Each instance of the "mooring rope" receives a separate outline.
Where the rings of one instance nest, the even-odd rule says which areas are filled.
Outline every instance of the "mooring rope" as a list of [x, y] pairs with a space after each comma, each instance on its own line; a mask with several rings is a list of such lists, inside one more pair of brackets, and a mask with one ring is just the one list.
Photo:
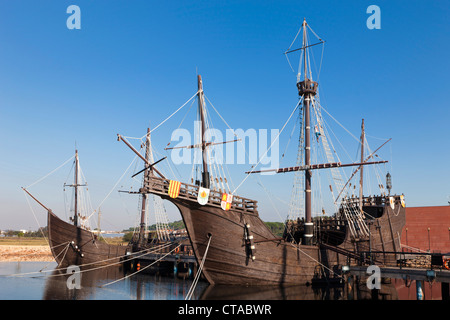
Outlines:
[[[108, 267], [119, 264], [122, 264], [131, 260], [144, 256], [149, 253], [153, 253], [157, 251], [165, 248], [173, 244], [170, 243], [169, 244], [163, 245], [159, 248], [157, 250], [151, 251], [150, 250], [154, 248], [152, 248], [145, 250], [137, 252], [142, 254], [135, 256], [131, 256], [134, 254], [126, 255], [124, 256], [129, 258], [128, 259], [122, 260], [108, 264], [84, 270], [81, 270], [76, 273], [80, 273], [97, 270], [99, 269]], [[101, 263], [97, 261], [95, 262], [86, 264], [78, 266], [78, 267]], [[110, 258], [102, 261], [112, 260], [113, 259], [117, 259], [120, 257], [113, 257], [115, 258]], [[56, 275], [51, 275], [48, 277], [55, 276], [66, 275], [64, 274], [58, 274]], [[67, 269], [65, 268], [60, 268], [63, 269]], [[164, 257], [167, 256], [166, 254]], [[54, 271], [57, 270], [56, 268]], [[144, 251], [149, 251], [147, 252]]]
[[[70, 245], [70, 243], [68, 240], [66, 247], [62, 250], [61, 251], [58, 255], [54, 257], [56, 261], [56, 258], [64, 252], [63, 259], [62, 257], [61, 262], [63, 261], [66, 255]], [[47, 264], [47, 265], [43, 267], [40, 271], [40, 272], [48, 266], [50, 264]], [[58, 265], [59, 266], [60, 262]]]
[[[115, 262], [110, 264], [106, 264], [98, 267], [80, 271], [81, 272], [96, 270], [102, 268], [108, 267], [135, 259], [143, 256], [149, 253], [153, 253], [172, 245], [172, 243], [161, 245], [160, 244], [159, 248], [151, 248], [147, 249], [134, 253], [124, 255], [106, 259], [84, 264], [77, 266], [80, 267], [85, 267], [89, 265], [93, 265], [102, 263], [108, 261], [127, 257], [126, 259]], [[29, 273], [23, 273], [4, 275], [0, 275], [0, 277], [11, 277], [18, 276], [16, 277], [34, 274], [38, 274], [46, 272], [50, 272], [59, 271], [66, 269], [64, 266], [60, 268], [56, 268], [52, 270], [28, 272]], [[47, 277], [56, 276], [63, 276], [66, 274], [54, 274]]]
[[191, 299], [194, 292], [199, 279], [202, 272], [203, 267], [209, 248], [212, 237], [212, 235], [211, 235], [208, 242], [204, 255], [198, 270], [197, 273], [185, 298], [185, 300], [189, 300]]

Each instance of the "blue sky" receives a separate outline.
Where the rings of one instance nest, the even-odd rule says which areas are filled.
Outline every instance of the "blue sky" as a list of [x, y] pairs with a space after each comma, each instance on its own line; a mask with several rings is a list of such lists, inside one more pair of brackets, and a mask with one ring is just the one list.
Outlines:
[[[408, 206], [446, 205], [450, 195], [449, 150], [449, 78], [450, 27], [447, 21], [450, 9], [446, 1], [179, 1], [17, 1], [0, 2], [0, 205], [0, 229], [17, 228], [37, 229], [37, 225], [45, 225], [45, 212], [35, 206], [36, 222], [20, 187], [29, 185], [61, 164], [73, 154], [76, 142], [94, 206], [101, 202], [135, 156], [122, 144], [116, 141], [116, 133], [137, 137], [144, 136], [148, 125], [156, 126], [196, 92], [196, 72], [203, 76], [205, 92], [233, 128], [280, 129], [297, 102], [296, 79], [283, 54], [290, 44], [305, 17], [315, 32], [326, 40], [320, 83], [322, 104], [348, 129], [359, 136], [361, 118], [365, 119], [367, 134], [379, 138], [393, 138], [383, 151], [393, 177], [394, 192], [405, 194]], [[137, 199], [114, 192], [102, 208], [105, 228], [120, 229], [134, 224]], [[61, 188], [67, 177], [69, 166], [29, 190], [57, 213], [63, 200]], [[259, 200], [260, 214], [265, 221], [281, 221], [253, 179], [248, 179], [238, 194]], [[281, 175], [269, 180], [264, 177], [264, 184], [275, 195], [288, 201], [293, 176]], [[181, 114], [153, 133], [153, 144], [162, 150], [173, 129], [179, 126]], [[381, 30], [369, 30], [366, 26], [367, 6], [377, 4], [381, 10]], [[73, 3], [81, 8], [81, 30], [68, 30], [66, 8]], [[235, 181], [243, 180], [248, 165], [232, 167]], [[355, 155], [357, 144], [348, 136], [343, 141]], [[169, 216], [172, 221], [180, 217], [169, 205]], [[284, 148], [288, 137], [281, 136], [280, 149]], [[370, 144], [373, 149], [384, 141], [376, 139]], [[285, 209], [281, 204], [279, 209], [285, 217]]]

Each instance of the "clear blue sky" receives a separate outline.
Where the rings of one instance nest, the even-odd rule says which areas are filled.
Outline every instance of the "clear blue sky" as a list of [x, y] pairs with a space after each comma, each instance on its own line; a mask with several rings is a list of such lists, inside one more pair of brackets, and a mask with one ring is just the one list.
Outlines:
[[[394, 139], [385, 149], [384, 159], [390, 160], [389, 168], [393, 176], [394, 192], [405, 194], [408, 206], [445, 205], [450, 201], [449, 144], [450, 27], [448, 22], [450, 7], [447, 1], [330, 1], [110, 1], [90, 0], [56, 1], [52, 0], [26, 1], [0, 1], [0, 229], [31, 228], [46, 224], [45, 212], [35, 206], [36, 223], [20, 187], [29, 185], [61, 164], [73, 154], [76, 141], [94, 207], [101, 202], [133, 158], [133, 154], [122, 144], [116, 141], [116, 133], [138, 137], [145, 135], [147, 125], [157, 125], [196, 92], [196, 70], [203, 76], [206, 94], [233, 128], [280, 129], [297, 101], [295, 77], [282, 53], [287, 49], [305, 17], [312, 27], [326, 42], [320, 81], [322, 103], [348, 129], [359, 136], [361, 118], [365, 119], [368, 135]], [[102, 206], [105, 228], [120, 229], [134, 224], [137, 199], [114, 191], [109, 202]], [[67, 177], [69, 166], [60, 173], [29, 189], [57, 213], [63, 200], [61, 188]], [[238, 193], [259, 200], [262, 219], [280, 221], [263, 193], [251, 178]], [[282, 175], [264, 184], [276, 195], [288, 201], [293, 177]], [[154, 145], [163, 149], [171, 132], [181, 122], [179, 118], [154, 132]], [[369, 30], [366, 26], [367, 6], [377, 4], [381, 10], [381, 30]], [[68, 30], [66, 8], [73, 3], [81, 8], [81, 30]], [[233, 180], [240, 182], [249, 166], [240, 166]], [[180, 218], [171, 208], [170, 220]], [[283, 137], [279, 148], [284, 149], [287, 137]], [[373, 149], [382, 141], [372, 143]], [[356, 144], [351, 151], [356, 154]]]

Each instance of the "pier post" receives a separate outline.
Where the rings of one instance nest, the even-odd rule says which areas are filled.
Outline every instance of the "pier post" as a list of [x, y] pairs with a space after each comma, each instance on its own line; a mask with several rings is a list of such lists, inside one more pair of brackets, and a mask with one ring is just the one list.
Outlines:
[[441, 290], [442, 300], [450, 300], [450, 296], [449, 283], [443, 282], [441, 282]]
[[424, 300], [424, 296], [422, 286], [422, 281], [418, 280], [416, 280], [416, 294], [417, 300]]

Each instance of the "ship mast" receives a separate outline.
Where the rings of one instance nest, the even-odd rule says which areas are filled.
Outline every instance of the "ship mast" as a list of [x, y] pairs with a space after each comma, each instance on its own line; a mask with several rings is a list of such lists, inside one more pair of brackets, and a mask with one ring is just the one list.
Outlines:
[[64, 183], [64, 187], [73, 187], [75, 196], [74, 197], [73, 220], [72, 218], [73, 224], [73, 225], [78, 227], [78, 187], [84, 187], [88, 185], [86, 184], [79, 184], [78, 179], [79, 181], [80, 171], [80, 162], [78, 158], [78, 150], [75, 150], [75, 166], [73, 184], [69, 184], [69, 185]]
[[[358, 169], [352, 174], [352, 178], [363, 166], [368, 165], [385, 163], [388, 161], [377, 161], [367, 162], [376, 151], [389, 141], [386, 142], [364, 160], [364, 121], [362, 127], [361, 146], [362, 144], [361, 157], [361, 162], [343, 164], [340, 162], [334, 162], [334, 158], [329, 147], [320, 122], [318, 122], [317, 135], [317, 140], [321, 135], [328, 163], [311, 164], [311, 118], [312, 110], [320, 114], [320, 108], [316, 108], [317, 100], [315, 97], [317, 93], [318, 83], [312, 80], [311, 70], [309, 58], [309, 48], [324, 43], [308, 25], [304, 19], [302, 26], [285, 55], [301, 50], [301, 53], [297, 77], [297, 83], [298, 93], [300, 97], [299, 103], [302, 102], [302, 135], [300, 141], [303, 141], [304, 153], [299, 145], [298, 160], [301, 153], [304, 158], [304, 164], [293, 167], [289, 167], [246, 172], [248, 174], [252, 173], [269, 172], [282, 173], [304, 171], [304, 198], [305, 218], [302, 244], [313, 245], [314, 225], [312, 218], [312, 170], [324, 169], [328, 168], [332, 170], [333, 179], [341, 191], [335, 201], [336, 202], [351, 179], [342, 187], [340, 181], [343, 181], [338, 174], [333, 174], [335, 168], [358, 166]], [[354, 224], [358, 223], [360, 228], [357, 230], [350, 229], [353, 238], [360, 238], [368, 235], [368, 230], [363, 221], [362, 211], [355, 212], [355, 208], [345, 207], [344, 213], [348, 221], [350, 221]], [[291, 50], [291, 48], [301, 31], [303, 31], [302, 47]], [[308, 27], [319, 41], [315, 43], [309, 44], [307, 32]], [[362, 174], [361, 172], [360, 203], [362, 202]], [[303, 71], [303, 77], [300, 75]], [[331, 191], [333, 191], [330, 184]]]
[[[140, 225], [138, 245], [142, 247], [144, 243], [145, 233], [145, 224], [146, 226], [145, 220], [146, 218], [147, 200], [148, 197], [146, 193], [141, 193], [141, 210]], [[147, 128], [146, 142], [145, 144], [146, 148], [145, 153], [145, 160], [148, 164], [150, 161], [150, 128]], [[144, 171], [144, 177], [143, 186], [146, 186], [148, 184], [149, 176], [153, 174], [153, 167], [147, 167]]]
[[78, 226], [78, 187], [82, 186], [86, 186], [88, 184], [79, 184], [79, 161], [78, 152], [79, 151], [75, 150], [75, 158], [74, 179], [74, 184], [70, 185], [68, 185], [64, 184], [64, 186], [74, 187], [74, 211], [73, 222], [75, 226]]
[[74, 199], [74, 225], [77, 226], [78, 224], [78, 171], [79, 161], [78, 156], [78, 152], [76, 149], [75, 154], [75, 168], [74, 189], [75, 194]]
[[[200, 115], [200, 122], [201, 124], [199, 129], [201, 137], [200, 143], [184, 146], [167, 147], [163, 150], [170, 150], [184, 148], [190, 149], [195, 148], [200, 148], [202, 157], [202, 167], [201, 182], [196, 177], [195, 185], [200, 185], [201, 187], [209, 189], [212, 181], [214, 185], [214, 178], [210, 174], [209, 169], [213, 168], [214, 164], [210, 164], [210, 168], [208, 168], [208, 147], [233, 142], [239, 141], [242, 139], [237, 139], [228, 141], [218, 142], [211, 142], [206, 141], [206, 134], [207, 130], [206, 117], [207, 114], [205, 106], [205, 98], [203, 88], [201, 75], [197, 75], [198, 85], [198, 90], [196, 95], [198, 99], [198, 112]], [[223, 186], [224, 191], [226, 186]], [[218, 180], [216, 177], [216, 183]], [[216, 185], [214, 188], [218, 187]], [[219, 179], [222, 181], [222, 178]], [[214, 170], [210, 171], [213, 172]], [[226, 178], [225, 181], [226, 184]]]
[[[363, 195], [363, 166], [361, 166], [360, 173], [360, 180], [359, 199], [359, 207], [362, 214], [363, 211], [362, 201]], [[364, 119], [362, 119], [361, 132], [361, 163], [365, 162], [364, 161], [364, 152], [365, 134]]]
[[198, 104], [201, 122], [201, 139], [202, 161], [203, 168], [202, 175], [202, 181], [201, 186], [205, 188], [210, 188], [210, 178], [208, 170], [207, 161], [207, 155], [206, 150], [207, 144], [205, 140], [206, 125], [204, 115], [204, 101], [202, 81], [201, 75], [198, 75]]
[[[306, 30], [307, 24], [304, 18], [303, 25], [303, 45], [302, 50], [304, 50], [303, 54], [304, 64], [304, 80], [297, 83], [298, 93], [303, 99], [303, 111], [305, 124], [304, 128], [305, 146], [305, 166], [308, 167], [311, 163], [311, 142], [310, 133], [311, 129], [310, 112], [310, 103], [313, 97], [316, 95], [318, 83], [308, 79], [307, 52], [308, 45], [307, 41]], [[305, 170], [305, 224], [304, 243], [308, 245], [312, 244], [313, 230], [311, 198], [311, 170]]]

